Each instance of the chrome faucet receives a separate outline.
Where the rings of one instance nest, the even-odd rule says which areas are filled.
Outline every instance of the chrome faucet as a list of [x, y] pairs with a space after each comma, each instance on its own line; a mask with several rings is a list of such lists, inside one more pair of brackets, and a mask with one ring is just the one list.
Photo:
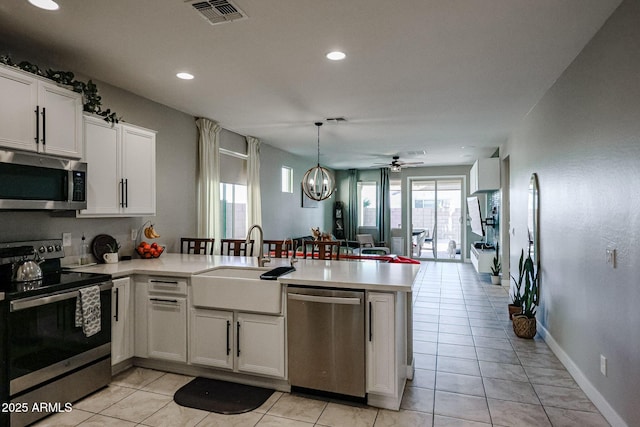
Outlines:
[[291, 257], [289, 258], [290, 264], [291, 267], [294, 268], [294, 263], [298, 262], [297, 261], [296, 256], [296, 249], [294, 246], [295, 244], [293, 238], [285, 238], [283, 242], [283, 247], [286, 248], [288, 240], [291, 244], [290, 248], [291, 252]]
[[267, 263], [271, 261], [269, 257], [264, 257], [264, 247], [263, 230], [259, 224], [255, 224], [250, 227], [248, 232], [246, 238], [245, 244], [249, 245], [251, 238], [251, 233], [256, 227], [259, 231], [259, 246], [258, 263], [261, 268]]

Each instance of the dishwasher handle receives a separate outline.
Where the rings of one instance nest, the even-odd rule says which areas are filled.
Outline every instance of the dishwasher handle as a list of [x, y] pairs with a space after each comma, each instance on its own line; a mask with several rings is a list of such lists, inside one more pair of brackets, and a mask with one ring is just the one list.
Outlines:
[[360, 297], [333, 297], [323, 296], [309, 295], [293, 293], [288, 293], [288, 299], [301, 301], [321, 303], [329, 304], [352, 305], [360, 305], [361, 301]]

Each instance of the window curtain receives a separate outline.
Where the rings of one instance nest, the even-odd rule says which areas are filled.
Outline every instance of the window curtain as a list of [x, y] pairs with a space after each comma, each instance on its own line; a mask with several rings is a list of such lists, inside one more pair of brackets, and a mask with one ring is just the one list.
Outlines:
[[384, 241], [388, 246], [390, 243], [390, 215], [391, 217], [390, 197], [389, 168], [380, 168], [379, 202], [378, 211], [378, 217], [377, 221], [379, 232], [379, 241]]
[[352, 241], [356, 240], [356, 236], [358, 233], [358, 204], [357, 191], [358, 173], [357, 169], [349, 169], [349, 202], [347, 239]]
[[248, 227], [254, 224], [262, 225], [261, 204], [260, 173], [260, 140], [254, 137], [248, 136], [246, 138], [248, 149], [247, 174], [247, 197], [248, 201], [247, 212]]
[[221, 128], [217, 123], [205, 118], [197, 118], [196, 124], [199, 131], [198, 152], [198, 174], [197, 229], [198, 237], [216, 238], [216, 246], [219, 246], [219, 239], [221, 235], [220, 188], [220, 166], [219, 143], [219, 135]]

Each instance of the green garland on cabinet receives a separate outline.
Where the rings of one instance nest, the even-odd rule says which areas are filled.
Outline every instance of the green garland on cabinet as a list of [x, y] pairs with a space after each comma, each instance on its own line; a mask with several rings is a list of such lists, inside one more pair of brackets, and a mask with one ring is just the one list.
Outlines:
[[51, 80], [59, 84], [72, 87], [73, 92], [82, 93], [84, 98], [83, 111], [91, 113], [104, 117], [104, 120], [110, 123], [117, 123], [123, 118], [117, 116], [116, 112], [112, 112], [108, 107], [105, 111], [102, 108], [101, 97], [98, 93], [98, 87], [90, 80], [86, 83], [82, 81], [74, 79], [74, 73], [67, 71], [58, 71], [49, 69], [44, 72], [36, 65], [25, 61], [15, 64], [9, 55], [0, 55], [0, 64], [4, 64], [10, 66], [18, 68], [25, 71]]

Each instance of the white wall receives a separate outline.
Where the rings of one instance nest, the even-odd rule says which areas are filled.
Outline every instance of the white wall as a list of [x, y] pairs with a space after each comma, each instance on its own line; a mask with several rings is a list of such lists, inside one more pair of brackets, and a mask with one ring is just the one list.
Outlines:
[[[516, 266], [521, 247], [526, 247], [527, 189], [531, 172], [538, 173], [540, 189], [541, 306], [538, 315], [539, 323], [548, 331], [549, 339], [581, 384], [613, 425], [640, 426], [640, 407], [637, 402], [640, 379], [640, 284], [640, 121], [640, 1], [628, 0], [622, 4], [526, 118], [506, 146], [503, 155], [509, 155], [511, 170], [511, 224], [515, 231], [511, 238], [511, 264]], [[605, 248], [610, 246], [618, 249], [617, 265], [615, 269], [605, 263]], [[608, 373], [606, 377], [600, 373], [600, 354], [608, 358]]]

